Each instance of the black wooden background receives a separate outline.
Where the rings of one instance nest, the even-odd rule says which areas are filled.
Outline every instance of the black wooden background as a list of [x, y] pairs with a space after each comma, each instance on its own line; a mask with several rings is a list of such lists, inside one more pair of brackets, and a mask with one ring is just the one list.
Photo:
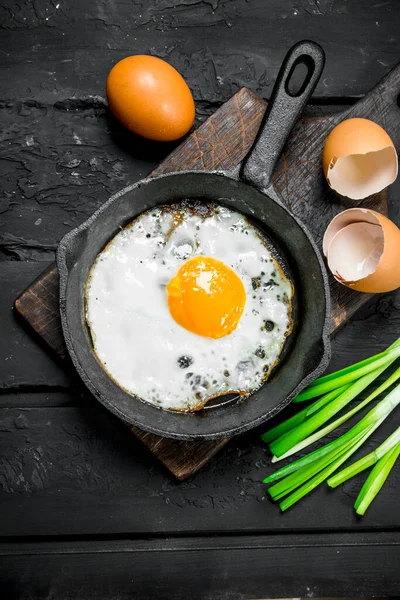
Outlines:
[[[308, 112], [320, 115], [349, 105], [369, 90], [400, 58], [399, 45], [400, 3], [396, 0], [377, 2], [364, 0], [152, 0], [0, 0], [0, 174], [0, 596], [6, 598], [258, 598], [292, 596], [397, 594], [400, 589], [400, 519], [399, 514], [400, 468], [395, 469], [382, 492], [363, 520], [356, 520], [351, 509], [362, 477], [333, 492], [323, 488], [283, 515], [266, 499], [261, 480], [271, 469], [268, 455], [255, 432], [234, 440], [199, 473], [184, 483], [177, 483], [135, 439], [130, 432], [89, 397], [73, 373], [66, 373], [12, 316], [12, 300], [52, 261], [57, 243], [66, 232], [84, 220], [114, 192], [147, 174], [175, 146], [144, 142], [123, 131], [106, 113], [103, 84], [110, 68], [119, 59], [129, 54], [150, 53], [167, 59], [181, 71], [194, 93], [199, 124], [243, 85], [268, 98], [282, 58], [292, 43], [308, 37], [324, 45], [328, 62]], [[375, 297], [333, 340], [332, 370], [387, 347], [400, 333], [400, 293]], [[388, 214], [400, 225], [400, 184], [391, 187]], [[376, 436], [376, 443], [393, 429], [398, 416]]]

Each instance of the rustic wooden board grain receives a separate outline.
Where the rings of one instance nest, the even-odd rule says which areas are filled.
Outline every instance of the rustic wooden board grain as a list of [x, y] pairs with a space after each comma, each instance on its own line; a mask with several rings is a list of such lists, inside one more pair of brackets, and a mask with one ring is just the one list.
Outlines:
[[[398, 147], [400, 143], [400, 125], [397, 102], [399, 75], [400, 69], [396, 68], [374, 90], [345, 113], [340, 113], [327, 117], [300, 120], [294, 129], [283, 152], [274, 174], [274, 185], [280, 196], [293, 213], [307, 224], [319, 245], [328, 221], [338, 212], [355, 204], [338, 196], [326, 185], [321, 171], [320, 160], [323, 144], [327, 134], [344, 117], [362, 116], [370, 118], [385, 127]], [[244, 158], [254, 139], [266, 108], [266, 102], [245, 87], [237, 93], [182, 143], [153, 173], [155, 174], [188, 169], [208, 170], [233, 168]], [[49, 267], [15, 302], [16, 310], [46, 342], [55, 351], [61, 356], [66, 356], [59, 320], [57, 292], [58, 277], [55, 265]], [[131, 428], [134, 433], [163, 463], [178, 479], [183, 479], [197, 470], [228, 441], [208, 442], [178, 442], [166, 439]], [[331, 278], [332, 317], [331, 332], [335, 331], [360, 307], [368, 300], [369, 296], [357, 293], [342, 287]], [[382, 193], [369, 198], [363, 205], [372, 207], [381, 212], [386, 212], [386, 195]]]

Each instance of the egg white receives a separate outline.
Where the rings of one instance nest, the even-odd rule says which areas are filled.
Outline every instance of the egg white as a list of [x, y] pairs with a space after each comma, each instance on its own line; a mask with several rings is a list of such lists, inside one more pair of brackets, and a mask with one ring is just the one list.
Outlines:
[[[143, 214], [117, 235], [98, 256], [91, 270], [86, 287], [86, 318], [91, 332], [95, 355], [111, 378], [126, 391], [144, 401], [164, 409], [186, 411], [199, 409], [211, 398], [232, 392], [248, 395], [262, 385], [278, 358], [291, 327], [291, 311], [293, 288], [257, 230], [239, 213], [218, 205], [208, 205], [202, 215], [189, 204], [154, 208]], [[165, 287], [184, 261], [199, 255], [211, 256], [231, 267], [241, 279], [246, 291], [246, 305], [236, 330], [220, 339], [206, 338], [190, 332], [175, 322], [169, 312]]]

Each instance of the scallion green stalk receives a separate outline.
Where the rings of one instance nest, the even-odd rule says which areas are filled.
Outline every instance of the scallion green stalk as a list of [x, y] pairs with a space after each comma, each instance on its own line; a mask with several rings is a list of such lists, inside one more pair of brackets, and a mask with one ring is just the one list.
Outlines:
[[271, 462], [276, 462], [285, 459], [299, 451], [311, 445], [323, 437], [327, 435], [332, 431], [340, 426], [365, 407], [369, 403], [394, 383], [400, 378], [400, 368], [398, 368], [392, 375], [363, 401], [361, 402], [355, 407], [334, 421], [310, 436], [306, 438], [301, 442], [293, 447], [283, 455], [279, 457], [274, 456]]
[[[326, 479], [352, 455], [381, 424], [400, 402], [400, 385], [398, 385], [379, 403], [373, 408], [355, 425], [345, 434], [333, 442], [319, 449], [308, 456], [266, 478], [263, 482], [268, 483], [287, 475], [284, 479], [272, 486], [268, 491], [273, 500], [279, 500], [290, 494], [280, 505], [281, 510], [285, 510], [311, 491]], [[288, 473], [288, 467], [292, 467], [292, 472]], [[308, 458], [308, 463], [304, 460]]]
[[364, 435], [360, 435], [351, 445], [334, 458], [330, 464], [309, 481], [308, 481], [280, 503], [280, 508], [283, 512], [286, 510], [314, 489], [326, 479], [358, 449], [381, 423], [383, 419], [379, 423], [365, 430]]
[[308, 405], [306, 415], [308, 417], [322, 409], [325, 406], [335, 399], [349, 388], [353, 384], [347, 384], [329, 392], [324, 395], [312, 403], [313, 404]]
[[275, 500], [279, 499], [291, 492], [300, 486], [306, 481], [321, 471], [348, 450], [363, 437], [365, 432], [364, 431], [340, 446], [333, 449], [326, 455], [322, 456], [316, 460], [309, 466], [303, 467], [285, 478], [268, 489], [269, 495]]
[[327, 381], [319, 382], [318, 381], [313, 385], [309, 386], [294, 399], [294, 402], [300, 402], [320, 396], [338, 387], [355, 381], [382, 366], [385, 368], [400, 356], [400, 346], [396, 346], [381, 354], [379, 358], [375, 357], [374, 361], [369, 362], [358, 368], [354, 367], [351, 371], [341, 375], [336, 374], [336, 377]]
[[[397, 384], [388, 394], [349, 430], [338, 438], [309, 453], [305, 456], [278, 470], [264, 479], [264, 483], [274, 483], [267, 491], [274, 501], [280, 501], [280, 507], [283, 512], [327, 479], [330, 487], [334, 487], [375, 464], [355, 503], [355, 508], [358, 514], [364, 514], [369, 505], [381, 488], [395, 462], [400, 454], [400, 427], [374, 451], [353, 464], [337, 472], [341, 466], [372, 434], [400, 403], [400, 384]], [[353, 400], [379, 376], [391, 364], [400, 356], [400, 338], [385, 351], [339, 371], [320, 378], [310, 385], [294, 401], [315, 399], [309, 406], [265, 433], [262, 438], [269, 446], [274, 455], [273, 461], [281, 460], [296, 453], [319, 440], [347, 421], [400, 379], [400, 367], [386, 381], [350, 410], [334, 418], [347, 404]]]
[[397, 444], [400, 443], [400, 427], [398, 427], [384, 442], [373, 451], [354, 463], [350, 465], [332, 477], [328, 479], [327, 483], [331, 488], [335, 488], [349, 479], [355, 476], [364, 470], [372, 466], [376, 463], [389, 451]]
[[[281, 423], [275, 427], [269, 430], [261, 436], [262, 440], [266, 443], [270, 442], [295, 428], [305, 420], [309, 415], [310, 410], [315, 404], [320, 403], [320, 399], [315, 402]], [[332, 391], [326, 395], [327, 398], [326, 403], [328, 403], [339, 396], [349, 386], [342, 386], [342, 387]]]
[[339, 377], [346, 374], [351, 373], [357, 369], [370, 364], [376, 361], [376, 359], [383, 357], [389, 353], [393, 349], [400, 346], [400, 338], [399, 338], [384, 351], [344, 368], [334, 372], [327, 375], [322, 376], [310, 383], [307, 389], [314, 387], [322, 383], [329, 382], [327, 381], [335, 380]]
[[[294, 430], [290, 431], [271, 443], [270, 448], [271, 452], [278, 458], [284, 455], [291, 449], [317, 430], [355, 398], [387, 368], [388, 362], [365, 375], [355, 382], [333, 401], [299, 425]], [[391, 362], [396, 359], [392, 358]]]
[[385, 455], [381, 457], [375, 465], [364, 484], [356, 500], [354, 507], [358, 515], [364, 515], [367, 509], [382, 487], [386, 480], [400, 453], [400, 441], [388, 451]]

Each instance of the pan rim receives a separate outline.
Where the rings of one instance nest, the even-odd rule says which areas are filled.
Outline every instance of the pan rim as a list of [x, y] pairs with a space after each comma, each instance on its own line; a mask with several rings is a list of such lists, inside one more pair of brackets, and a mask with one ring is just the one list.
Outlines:
[[[270, 190], [262, 192], [257, 191], [266, 195], [288, 213], [305, 235], [317, 259], [325, 293], [325, 303], [324, 320], [321, 333], [322, 350], [320, 359], [314, 368], [302, 378], [290, 394], [286, 395], [279, 403], [256, 418], [218, 432], [204, 433], [187, 433], [167, 431], [130, 416], [129, 418], [114, 404], [109, 401], [86, 372], [76, 352], [68, 321], [67, 306], [67, 292], [70, 269], [68, 265], [68, 260], [73, 240], [86, 231], [99, 217], [106, 210], [120, 198], [130, 192], [156, 181], [185, 175], [218, 176], [238, 181], [237, 170], [231, 172], [222, 170], [206, 171], [196, 170], [176, 171], [158, 175], [154, 175], [127, 186], [112, 196], [84, 222], [63, 237], [58, 247], [56, 260], [60, 278], [60, 311], [63, 332], [68, 352], [78, 373], [95, 397], [112, 412], [124, 421], [157, 435], [174, 439], [185, 440], [201, 439], [205, 440], [220, 439], [244, 432], [255, 427], [275, 415], [283, 408], [311, 381], [324, 371], [330, 359], [330, 341], [329, 337], [330, 319], [330, 299], [328, 277], [321, 255], [310, 233], [305, 225], [284, 206]], [[184, 416], [191, 418], [192, 414]], [[252, 394], [247, 401], [251, 399]]]

